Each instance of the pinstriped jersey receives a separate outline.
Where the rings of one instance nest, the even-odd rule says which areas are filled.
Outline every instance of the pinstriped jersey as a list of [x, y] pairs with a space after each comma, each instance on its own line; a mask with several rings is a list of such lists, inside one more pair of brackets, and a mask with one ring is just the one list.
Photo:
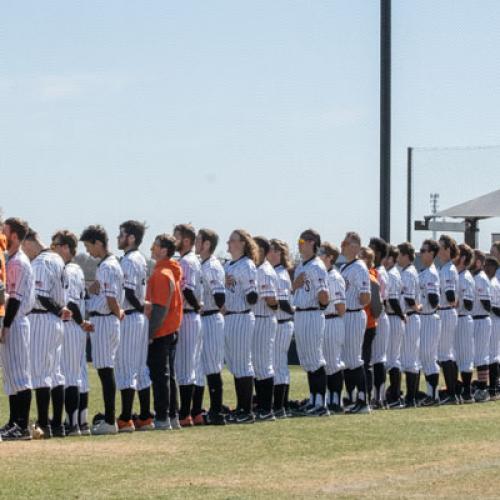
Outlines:
[[[283, 265], [279, 265], [275, 267], [275, 271], [277, 276], [278, 282], [277, 296], [278, 300], [289, 301], [287, 302], [291, 303], [291, 281], [289, 273], [287, 269]], [[276, 314], [278, 320], [282, 320], [291, 319], [293, 316], [279, 308]]]
[[[395, 265], [388, 271], [388, 289], [387, 291], [388, 299], [394, 299], [399, 300], [404, 311], [405, 306], [402, 302], [402, 282], [401, 275], [399, 271]], [[387, 302], [387, 313], [391, 314], [395, 313], [389, 302]]]
[[[179, 262], [181, 266], [183, 274], [181, 285], [181, 289], [183, 290], [187, 289], [193, 292], [198, 302], [202, 303], [201, 267], [200, 260], [192, 250], [180, 257]], [[184, 301], [184, 309], [191, 310], [194, 308], [186, 301]]]
[[6, 291], [9, 296], [16, 299], [21, 303], [18, 311], [18, 315], [25, 315], [29, 313], [33, 307], [35, 302], [34, 287], [34, 274], [29, 259], [20, 248], [15, 254], [9, 257], [6, 266]]
[[119, 261], [114, 255], [110, 254], [103, 259], [99, 264], [96, 273], [96, 281], [98, 281], [100, 286], [99, 293], [90, 296], [86, 305], [89, 312], [96, 312], [102, 314], [107, 314], [111, 313], [107, 302], [107, 298], [115, 298], [119, 305], [123, 304], [124, 294], [124, 290], [123, 273]]
[[346, 289], [346, 306], [348, 310], [361, 309], [363, 307], [359, 300], [359, 295], [362, 293], [371, 293], [369, 273], [366, 265], [361, 259], [356, 259], [343, 265], [341, 269], [341, 273], [345, 281]]
[[[124, 284], [124, 288], [133, 289], [135, 296], [142, 305], [144, 304], [146, 288], [147, 266], [144, 256], [137, 250], [133, 250], [124, 254], [120, 262], [123, 273]], [[134, 309], [125, 296], [123, 306], [125, 310]]]
[[490, 282], [487, 276], [484, 271], [481, 271], [474, 276], [475, 286], [475, 292], [474, 305], [471, 313], [473, 316], [482, 315], [489, 315], [489, 312], [482, 306], [481, 300], [486, 300], [491, 301], [491, 297]]
[[45, 309], [43, 305], [38, 300], [37, 296], [50, 298], [61, 308], [66, 304], [64, 286], [64, 270], [65, 264], [61, 257], [55, 252], [48, 250], [43, 250], [31, 263], [34, 275], [35, 283], [35, 303], [34, 308], [41, 309]]
[[225, 275], [223, 267], [217, 258], [212, 255], [201, 263], [201, 280], [203, 291], [203, 307], [205, 311], [218, 310], [219, 308], [215, 302], [214, 298], [214, 294], [225, 294]]
[[272, 265], [266, 260], [257, 268], [257, 292], [259, 297], [254, 309], [255, 315], [270, 316], [274, 316], [275, 312], [268, 306], [265, 300], [267, 298], [273, 298], [277, 299], [278, 281], [277, 275]]
[[295, 272], [295, 276], [298, 276], [304, 272], [305, 277], [305, 281], [302, 287], [298, 288], [294, 293], [294, 305], [302, 309], [314, 307], [319, 307], [318, 293], [322, 291], [328, 291], [328, 275], [324, 264], [319, 257], [315, 256], [312, 258], [299, 264]]
[[64, 274], [65, 300], [66, 304], [69, 302], [73, 302], [78, 306], [82, 316], [84, 319], [85, 311], [85, 280], [83, 272], [80, 266], [76, 263], [70, 262], [65, 267]]
[[422, 270], [419, 275], [420, 299], [422, 306], [422, 313], [425, 314], [435, 312], [436, 308], [431, 305], [428, 299], [428, 294], [433, 294], [440, 295], [440, 284], [439, 275], [434, 264], [431, 265], [431, 266]]
[[[500, 308], [500, 282], [495, 276], [491, 279], [490, 283], [491, 297], [491, 306], [496, 308]], [[493, 319], [498, 320], [500, 320], [500, 317], [496, 316], [493, 312], [491, 315]]]
[[412, 307], [408, 306], [404, 299], [414, 300], [416, 305], [420, 304], [419, 295], [419, 280], [418, 273], [414, 265], [411, 264], [401, 270], [400, 275], [401, 273], [402, 289], [401, 291], [402, 295], [402, 308], [405, 313], [407, 313], [413, 310]]
[[376, 268], [378, 280], [380, 285], [380, 291], [381, 299], [385, 302], [388, 298], [388, 283], [389, 279], [387, 271], [383, 265], [380, 265], [380, 266]]
[[459, 273], [458, 298], [458, 315], [468, 315], [472, 312], [464, 308], [464, 299], [474, 303], [475, 293], [475, 282], [473, 277], [469, 270], [464, 270]]
[[445, 307], [449, 307], [450, 305], [446, 297], [446, 292], [451, 291], [455, 292], [455, 297], [457, 292], [459, 279], [457, 270], [454, 264], [450, 261], [442, 266], [439, 273], [441, 294], [440, 295], [440, 306]]
[[252, 260], [245, 256], [243, 256], [237, 260], [226, 263], [225, 268], [226, 276], [231, 278], [234, 283], [226, 286], [226, 301], [225, 306], [227, 311], [241, 312], [250, 308], [245, 296], [252, 292], [257, 292], [256, 284], [257, 276], [256, 266]]
[[340, 304], [345, 304], [346, 300], [345, 291], [345, 283], [344, 279], [337, 269], [334, 266], [328, 273], [328, 285], [330, 297], [330, 301], [325, 311], [325, 315], [336, 314], [336, 309], [335, 305]]

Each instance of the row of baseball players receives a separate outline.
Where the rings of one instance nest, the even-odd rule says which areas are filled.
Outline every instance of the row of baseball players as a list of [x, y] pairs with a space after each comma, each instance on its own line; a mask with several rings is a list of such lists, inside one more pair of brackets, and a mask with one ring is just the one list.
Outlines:
[[[88, 388], [85, 357], [86, 332], [91, 332], [92, 356], [102, 384], [105, 414], [93, 421], [92, 433], [99, 434], [178, 427], [201, 423], [223, 424], [227, 421], [242, 423], [286, 417], [289, 380], [287, 353], [294, 332], [300, 362], [308, 376], [310, 399], [295, 413], [320, 416], [343, 411], [340, 401], [345, 377], [350, 413], [368, 413], [371, 387], [367, 387], [370, 359], [374, 367], [375, 400], [381, 407], [385, 401], [385, 367], [389, 369], [391, 385], [387, 400], [392, 407], [399, 403], [400, 370], [406, 371], [407, 386], [406, 405], [414, 405], [419, 368], [424, 369], [429, 389], [425, 404], [436, 403], [440, 360], [450, 397], [455, 395], [456, 355], [464, 385], [463, 397], [467, 399], [467, 378], [478, 351], [475, 329], [467, 329], [467, 367], [453, 328], [449, 359], [440, 359], [443, 316], [455, 314], [472, 325], [483, 320], [475, 309], [481, 306], [495, 315], [499, 305], [474, 293], [471, 313], [458, 274], [453, 293], [444, 273], [455, 269], [444, 257], [455, 258], [460, 271], [468, 278], [467, 246], [456, 258], [456, 243], [444, 235], [439, 244], [427, 239], [420, 252], [424, 269], [418, 276], [412, 263], [416, 255], [410, 243], [388, 248], [380, 238], [370, 241], [379, 265], [376, 274], [387, 310], [379, 316], [376, 332], [368, 342], [365, 309], [372, 303], [369, 269], [360, 257], [361, 241], [357, 233], [348, 233], [340, 247], [346, 262], [339, 273], [334, 266], [339, 250], [322, 240], [314, 229], [302, 232], [298, 244], [302, 260], [291, 283], [288, 248], [282, 241], [250, 236], [245, 230], [234, 230], [227, 243], [232, 260], [223, 268], [213, 254], [219, 240], [215, 231], [204, 229], [197, 233], [191, 225], [176, 225], [174, 236], [158, 235], [151, 249], [156, 265], [147, 287], [146, 261], [138, 250], [144, 234], [144, 225], [133, 220], [121, 224], [117, 246], [126, 253], [120, 262], [108, 252], [108, 238], [102, 226], [89, 226], [80, 237], [90, 255], [101, 259], [87, 301], [82, 270], [71, 261], [76, 253], [77, 237], [68, 231], [56, 232], [48, 249], [24, 222], [13, 217], [5, 222], [9, 259], [7, 265], [7, 308], [1, 340], [5, 390], [9, 396], [10, 419], [2, 431], [4, 439], [29, 439], [28, 418], [32, 387], [35, 391], [38, 415], [33, 437], [90, 434], [87, 417]], [[223, 415], [221, 370], [225, 362], [234, 377], [238, 407], [228, 415]], [[491, 365], [489, 358], [491, 319], [486, 364], [477, 365], [480, 384]], [[122, 412], [115, 423], [115, 387], [122, 392]], [[209, 388], [210, 410], [203, 416], [202, 406], [205, 378]], [[134, 392], [138, 392], [141, 410], [136, 419], [132, 419]], [[433, 262], [438, 252], [442, 265], [442, 285]], [[150, 386], [152, 382], [155, 414], [150, 413]], [[65, 405], [68, 418], [66, 431], [61, 418]], [[50, 398], [53, 404], [53, 420], [48, 419]], [[182, 402], [178, 408], [176, 377]], [[180, 266], [171, 259], [178, 251]], [[176, 285], [183, 294], [175, 300]], [[485, 261], [478, 252], [474, 262]], [[387, 272], [380, 266], [383, 258]]]

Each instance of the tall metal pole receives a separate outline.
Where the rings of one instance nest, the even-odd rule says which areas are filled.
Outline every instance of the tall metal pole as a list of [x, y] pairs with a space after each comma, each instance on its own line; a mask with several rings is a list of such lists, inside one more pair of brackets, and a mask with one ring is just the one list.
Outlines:
[[391, 178], [391, 0], [381, 0], [380, 5], [380, 116], [380, 236], [390, 242]]
[[407, 232], [407, 236], [406, 238], [408, 242], [411, 242], [412, 230], [412, 184], [413, 180], [412, 175], [412, 158], [413, 148], [408, 146], [407, 151]]

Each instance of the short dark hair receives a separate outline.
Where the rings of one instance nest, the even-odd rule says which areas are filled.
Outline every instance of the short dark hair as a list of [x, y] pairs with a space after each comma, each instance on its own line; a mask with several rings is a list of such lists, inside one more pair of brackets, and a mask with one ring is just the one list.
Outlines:
[[99, 240], [106, 249], [108, 245], [108, 237], [106, 231], [103, 226], [99, 225], [91, 225], [85, 228], [80, 237], [80, 241], [84, 242], [88, 242], [94, 244]]
[[478, 259], [484, 266], [484, 264], [486, 260], [486, 255], [481, 251], [476, 249], [474, 252], [474, 261], [475, 263]]
[[146, 228], [146, 223], [134, 220], [129, 220], [124, 222], [120, 226], [120, 230], [122, 230], [128, 235], [134, 236], [137, 247], [141, 246]]
[[306, 240], [314, 241], [314, 251], [316, 252], [319, 248], [321, 244], [321, 239], [320, 234], [315, 230], [310, 228], [305, 230], [300, 234], [300, 238]]
[[219, 238], [218, 234], [213, 230], [205, 228], [203, 228], [199, 230], [198, 234], [201, 236], [202, 242], [209, 241], [210, 243], [210, 251], [212, 254], [215, 250], [218, 244]]
[[264, 251], [264, 255], [267, 255], [271, 247], [270, 242], [268, 239], [262, 236], [256, 236], [253, 238], [258, 247], [262, 249]]
[[9, 226], [11, 232], [16, 234], [20, 242], [24, 240], [29, 229], [28, 223], [24, 220], [16, 217], [12, 217], [5, 220], [3, 224]]
[[494, 268], [496, 270], [498, 269], [500, 265], [498, 261], [495, 257], [490, 256], [485, 259], [485, 261], [484, 265], [486, 266], [490, 266]]
[[389, 257], [396, 261], [399, 255], [399, 249], [397, 246], [393, 245], [388, 245], [387, 252], [387, 257]]
[[57, 230], [52, 236], [52, 243], [60, 245], [67, 245], [72, 255], [76, 255], [76, 252], [78, 244], [78, 239], [76, 235], [72, 232], [68, 230]]
[[37, 232], [31, 227], [28, 227], [28, 230], [24, 239], [26, 240], [24, 241], [37, 241], [39, 240], [39, 236]]
[[474, 255], [474, 250], [468, 245], [464, 243], [463, 243], [459, 245], [458, 246], [458, 254], [460, 258], [464, 257], [464, 264], [467, 268], [470, 265], [473, 259]]
[[415, 258], [415, 249], [413, 245], [411, 243], [407, 242], [403, 242], [398, 245], [398, 249], [401, 255], [405, 255], [409, 257], [410, 262], [414, 262]]
[[171, 235], [164, 233], [163, 234], [157, 235], [154, 240], [156, 244], [163, 248], [167, 249], [167, 254], [169, 258], [175, 254], [176, 248], [176, 242], [175, 238]]
[[444, 234], [440, 236], [439, 241], [445, 248], [450, 250], [450, 256], [453, 260], [458, 254], [458, 250], [456, 241], [450, 236], [446, 234]]
[[194, 226], [191, 224], [179, 224], [174, 227], [174, 234], [175, 232], [179, 232], [181, 233], [181, 237], [182, 239], [186, 238], [190, 239], [191, 243], [194, 244], [196, 233]]
[[386, 257], [387, 255], [387, 246], [388, 246], [387, 242], [383, 239], [378, 237], [372, 237], [369, 242], [369, 247], [370, 247], [376, 252], [380, 254], [380, 258], [382, 259]]
[[326, 241], [321, 244], [320, 249], [320, 254], [325, 255], [332, 258], [332, 261], [334, 264], [337, 260], [340, 254], [338, 247]]
[[424, 245], [428, 246], [430, 252], [434, 254], [433, 255], [435, 258], [439, 250], [439, 246], [438, 242], [432, 239], [427, 239], [423, 241], [422, 245]]

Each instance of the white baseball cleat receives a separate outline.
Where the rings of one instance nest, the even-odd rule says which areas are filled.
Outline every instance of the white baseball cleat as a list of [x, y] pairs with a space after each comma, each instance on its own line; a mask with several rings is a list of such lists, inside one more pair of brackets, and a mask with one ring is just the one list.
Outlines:
[[118, 433], [118, 428], [116, 423], [114, 424], [109, 424], [105, 421], [99, 421], [92, 429], [92, 435], [113, 435]]

